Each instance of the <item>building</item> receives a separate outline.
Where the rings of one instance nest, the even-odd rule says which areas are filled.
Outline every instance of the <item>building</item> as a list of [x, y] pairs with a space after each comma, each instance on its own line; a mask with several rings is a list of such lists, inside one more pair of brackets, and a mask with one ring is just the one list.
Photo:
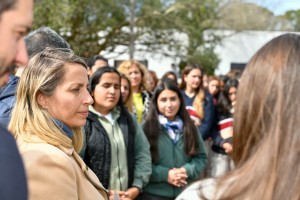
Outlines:
[[[215, 47], [215, 52], [218, 56], [220, 60], [219, 64], [215, 72], [216, 75], [226, 74], [233, 69], [243, 70], [247, 63], [251, 58], [257, 50], [259, 50], [262, 46], [275, 37], [283, 34], [287, 32], [274, 31], [276, 32], [264, 31], [244, 31], [240, 32], [228, 31], [218, 31], [207, 31], [206, 35], [208, 39], [210, 34], [217, 34], [222, 37], [221, 42]], [[158, 53], [135, 52], [135, 59], [140, 60], [147, 64], [148, 69], [154, 70], [157, 74], [159, 78], [166, 72], [172, 70], [178, 70], [177, 66], [181, 60], [164, 56]], [[114, 67], [119, 61], [129, 59], [128, 52], [120, 55], [115, 54], [103, 55], [109, 59], [109, 64]], [[119, 49], [120, 52], [125, 52], [127, 47], [120, 46]], [[180, 36], [179, 41], [184, 39], [185, 37]], [[187, 42], [181, 41], [183, 44]]]

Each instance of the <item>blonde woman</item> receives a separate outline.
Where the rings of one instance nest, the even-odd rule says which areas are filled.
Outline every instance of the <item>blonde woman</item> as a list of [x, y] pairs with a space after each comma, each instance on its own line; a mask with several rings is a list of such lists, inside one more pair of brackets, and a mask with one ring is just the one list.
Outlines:
[[203, 139], [206, 140], [212, 136], [215, 108], [213, 103], [213, 99], [211, 95], [202, 85], [202, 79], [203, 73], [201, 69], [196, 65], [189, 65], [184, 68], [182, 72], [182, 81], [180, 86], [183, 96], [186, 107], [191, 117], [198, 129]]
[[17, 98], [16, 103], [9, 126], [9, 128], [17, 140], [26, 170], [29, 187], [29, 199], [34, 200], [61, 199], [65, 200], [72, 199], [108, 199], [107, 193], [93, 172], [84, 163], [77, 153], [81, 149], [82, 143], [82, 126], [85, 124], [88, 113], [88, 107], [93, 101], [87, 90], [88, 81], [87, 74], [87, 68], [83, 60], [76, 56], [68, 50], [48, 49], [36, 55], [31, 59], [20, 80], [17, 90]]
[[151, 94], [147, 91], [149, 86], [148, 85], [148, 71], [145, 66], [138, 62], [134, 60], [129, 60], [121, 63], [118, 69], [119, 72], [124, 74], [128, 76], [131, 82], [131, 86], [133, 94], [133, 113], [136, 117], [138, 123], [142, 123], [146, 118], [148, 112], [150, 108], [151, 102]]

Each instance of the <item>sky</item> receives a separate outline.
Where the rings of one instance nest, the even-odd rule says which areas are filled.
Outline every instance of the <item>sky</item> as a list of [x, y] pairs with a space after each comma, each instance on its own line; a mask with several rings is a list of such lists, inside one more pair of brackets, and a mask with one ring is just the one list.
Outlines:
[[291, 10], [296, 10], [300, 9], [300, 0], [245, 0], [248, 2], [252, 2], [264, 7], [268, 8], [270, 10], [276, 15], [281, 15], [285, 13], [286, 11]]

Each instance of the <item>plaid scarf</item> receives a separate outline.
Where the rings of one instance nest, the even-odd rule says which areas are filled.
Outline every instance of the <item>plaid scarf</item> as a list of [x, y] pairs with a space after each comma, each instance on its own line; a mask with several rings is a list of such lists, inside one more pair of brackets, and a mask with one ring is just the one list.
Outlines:
[[160, 124], [165, 128], [173, 143], [176, 144], [178, 141], [183, 129], [183, 122], [182, 120], [178, 115], [174, 121], [169, 121], [167, 118], [160, 114], [158, 117]]

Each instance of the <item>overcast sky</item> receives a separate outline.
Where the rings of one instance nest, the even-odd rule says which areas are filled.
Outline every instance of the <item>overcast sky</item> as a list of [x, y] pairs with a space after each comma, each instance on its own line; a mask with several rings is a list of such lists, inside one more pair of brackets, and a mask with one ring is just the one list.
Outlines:
[[254, 2], [261, 6], [266, 7], [272, 11], [275, 15], [281, 15], [285, 13], [286, 11], [291, 10], [296, 10], [300, 9], [300, 0], [245, 0], [249, 2]]

